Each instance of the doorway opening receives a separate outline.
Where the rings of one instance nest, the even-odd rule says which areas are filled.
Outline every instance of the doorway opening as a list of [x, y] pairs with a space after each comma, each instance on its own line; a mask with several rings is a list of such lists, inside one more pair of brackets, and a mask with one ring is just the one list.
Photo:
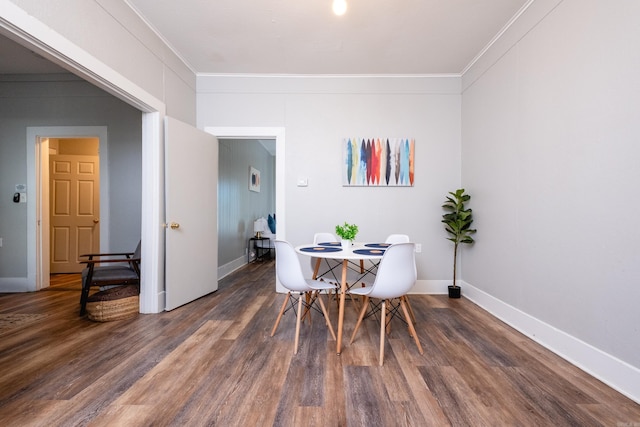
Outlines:
[[[219, 139], [246, 139], [275, 140], [275, 210], [277, 221], [277, 238], [286, 240], [286, 223], [285, 200], [285, 180], [286, 176], [285, 165], [285, 127], [205, 127], [204, 131], [216, 136]], [[276, 277], [276, 291], [281, 292], [286, 292], [286, 290], [279, 282]]]
[[[254, 221], [261, 217], [266, 218], [275, 214], [276, 185], [275, 181], [276, 139], [238, 138], [219, 138], [218, 185], [218, 280], [247, 264], [251, 258], [250, 238], [254, 237]], [[251, 171], [259, 172], [259, 186], [254, 185], [249, 181], [256, 175], [251, 175]]]
[[108, 173], [107, 162], [107, 126], [102, 126], [75, 127], [27, 127], [27, 198], [28, 202], [27, 241], [27, 251], [28, 255], [27, 268], [28, 279], [35, 282], [36, 290], [48, 287], [50, 282], [51, 266], [51, 231], [50, 200], [51, 194], [49, 181], [51, 156], [50, 151], [51, 142], [61, 139], [90, 139], [97, 140], [98, 150], [98, 179], [101, 184], [96, 195], [99, 201], [98, 214], [97, 218], [92, 215], [91, 222], [96, 219], [100, 222], [99, 233], [99, 252], [103, 252], [108, 247], [109, 223]]

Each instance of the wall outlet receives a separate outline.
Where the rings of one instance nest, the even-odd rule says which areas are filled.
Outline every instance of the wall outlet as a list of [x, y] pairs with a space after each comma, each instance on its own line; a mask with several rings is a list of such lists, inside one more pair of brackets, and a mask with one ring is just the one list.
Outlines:
[[421, 253], [422, 249], [422, 245], [418, 243], [416, 244], [415, 245], [415, 249], [416, 253]]
[[3, 239], [4, 238], [0, 237], [0, 247], [4, 246], [3, 245]]

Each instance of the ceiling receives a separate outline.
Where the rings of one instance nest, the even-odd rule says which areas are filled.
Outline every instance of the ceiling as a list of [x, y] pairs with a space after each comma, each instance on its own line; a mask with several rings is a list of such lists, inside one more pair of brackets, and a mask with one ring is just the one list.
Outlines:
[[[531, 0], [349, 0], [347, 13], [339, 18], [331, 12], [331, 0], [148, 0], [126, 0], [175, 51], [196, 74], [292, 74], [357, 75], [388, 74], [393, 75], [460, 74], [474, 59]], [[53, 73], [66, 71], [6, 38], [0, 37], [0, 74]]]
[[345, 15], [338, 17], [332, 13], [330, 0], [126, 0], [165, 40], [182, 58], [194, 72], [202, 74], [343, 74], [359, 75], [386, 74], [390, 75], [461, 73], [491, 41], [530, 0], [347, 0], [348, 9]]

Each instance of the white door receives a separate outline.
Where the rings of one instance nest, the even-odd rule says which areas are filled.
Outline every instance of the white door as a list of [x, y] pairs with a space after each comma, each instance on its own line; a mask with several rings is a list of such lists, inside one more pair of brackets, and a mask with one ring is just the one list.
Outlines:
[[166, 221], [166, 293], [165, 310], [171, 310], [212, 292], [218, 289], [217, 271], [218, 265], [217, 212], [218, 149], [218, 140], [213, 136], [178, 120], [167, 117], [165, 121], [165, 138], [166, 150], [165, 155]]
[[50, 267], [50, 273], [76, 273], [81, 272], [85, 265], [79, 263], [79, 255], [99, 252], [100, 245], [99, 168], [99, 156], [73, 155], [51, 155], [49, 159], [50, 183], [50, 228], [51, 232]]

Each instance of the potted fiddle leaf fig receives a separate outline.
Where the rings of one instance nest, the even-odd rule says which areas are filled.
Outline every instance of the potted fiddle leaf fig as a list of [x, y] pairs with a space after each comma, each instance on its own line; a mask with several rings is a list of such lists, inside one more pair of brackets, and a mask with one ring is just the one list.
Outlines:
[[336, 225], [335, 230], [336, 234], [341, 238], [343, 248], [348, 248], [351, 244], [355, 238], [358, 232], [358, 226], [354, 224], [349, 224], [345, 221], [344, 225]]
[[456, 281], [458, 244], [470, 244], [474, 243], [474, 239], [470, 236], [478, 230], [470, 228], [473, 221], [472, 209], [465, 207], [465, 204], [470, 200], [471, 196], [465, 193], [465, 189], [459, 189], [454, 192], [449, 192], [445, 202], [442, 206], [447, 212], [443, 216], [442, 222], [445, 224], [445, 229], [449, 236], [447, 239], [454, 243], [453, 272], [453, 284], [448, 286], [449, 293], [449, 297], [454, 298], [460, 298], [460, 289]]

